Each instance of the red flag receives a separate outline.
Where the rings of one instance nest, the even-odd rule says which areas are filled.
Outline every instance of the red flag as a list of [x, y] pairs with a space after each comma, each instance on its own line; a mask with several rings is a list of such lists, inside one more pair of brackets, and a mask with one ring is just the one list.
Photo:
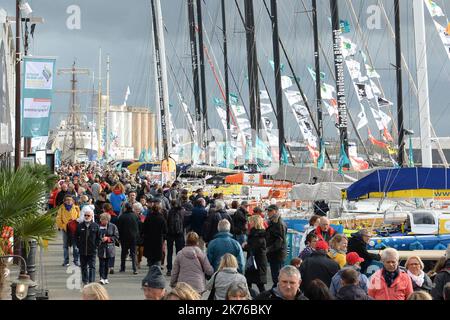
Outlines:
[[383, 134], [387, 141], [393, 142], [394, 141], [392, 137], [387, 129], [388, 128], [384, 128]]
[[318, 158], [319, 158], [320, 154], [318, 150], [312, 146], [308, 145], [307, 147], [309, 151], [311, 156], [313, 159], [314, 163], [316, 163]]
[[387, 144], [374, 138], [371, 133], [370, 128], [368, 128], [368, 135], [369, 139], [373, 145], [376, 145], [383, 148], [387, 148], [388, 146]]

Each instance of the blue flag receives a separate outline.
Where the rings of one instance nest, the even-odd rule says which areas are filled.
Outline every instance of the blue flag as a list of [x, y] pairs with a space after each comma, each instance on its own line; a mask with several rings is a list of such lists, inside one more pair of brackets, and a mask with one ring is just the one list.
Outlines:
[[236, 105], [237, 105], [239, 101], [238, 96], [238, 95], [231, 93], [229, 95], [230, 103]]
[[341, 32], [344, 33], [350, 33], [351, 30], [349, 21], [347, 20], [340, 20]]
[[[273, 70], [275, 70], [275, 62], [273, 60], [269, 60], [269, 64], [270, 64]], [[280, 71], [283, 72], [285, 68], [285, 65], [281, 63], [280, 64]]]
[[224, 102], [222, 99], [216, 97], [214, 98], [213, 99], [213, 104], [216, 106], [224, 106], [225, 103]]
[[285, 145], [283, 145], [282, 148], [281, 162], [283, 165], [287, 165], [289, 163], [287, 150], [286, 149]]
[[151, 161], [152, 159], [152, 151], [149, 147], [146, 158], [147, 161]]
[[346, 153], [345, 152], [344, 145], [342, 144], [341, 143], [340, 158], [339, 162], [338, 167], [339, 165], [338, 173], [342, 175], [343, 173], [343, 168], [350, 165], [350, 161]]
[[139, 157], [138, 161], [141, 162], [145, 162], [146, 151], [145, 147], [141, 152], [139, 156]]
[[322, 138], [320, 142], [321, 149], [320, 154], [318, 159], [317, 164], [318, 169], [323, 169], [325, 165], [325, 148]]
[[409, 159], [408, 163], [409, 167], [414, 167], [414, 160], [413, 149], [412, 138], [410, 134], [409, 139]]

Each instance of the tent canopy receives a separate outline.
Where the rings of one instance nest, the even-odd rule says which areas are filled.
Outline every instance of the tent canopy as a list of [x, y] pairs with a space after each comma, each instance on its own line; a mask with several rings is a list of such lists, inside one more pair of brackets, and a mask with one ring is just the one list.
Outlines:
[[290, 193], [290, 197], [292, 200], [313, 201], [319, 200], [334, 201], [332, 200], [338, 201], [342, 199], [342, 194], [341, 190], [346, 188], [350, 186], [350, 183], [328, 182], [322, 182], [324, 183], [310, 184], [301, 184], [293, 186], [292, 190]]
[[398, 169], [381, 169], [376, 171], [354, 183], [348, 188], [346, 196], [348, 200], [357, 200], [361, 198], [370, 197], [406, 198], [410, 197], [425, 198], [448, 198], [450, 195], [450, 169], [440, 168], [400, 168]]

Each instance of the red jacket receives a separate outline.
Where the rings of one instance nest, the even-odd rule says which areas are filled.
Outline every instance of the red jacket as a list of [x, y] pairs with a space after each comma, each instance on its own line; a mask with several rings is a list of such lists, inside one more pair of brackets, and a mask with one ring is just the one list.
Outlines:
[[327, 233], [329, 235], [325, 237], [325, 240], [322, 234], [322, 231], [319, 225], [314, 231], [314, 232], [318, 237], [318, 239], [324, 241], [329, 242], [329, 241], [336, 233], [336, 231], [330, 226]]
[[401, 270], [399, 274], [390, 287], [388, 287], [386, 282], [382, 273], [383, 269], [377, 271], [370, 277], [368, 287], [368, 295], [377, 300], [406, 300], [413, 291], [413, 288], [411, 279], [407, 273]]
[[48, 204], [54, 207], [56, 204], [56, 199], [57, 195], [60, 191], [59, 189], [55, 189], [51, 192], [50, 197], [48, 201]]

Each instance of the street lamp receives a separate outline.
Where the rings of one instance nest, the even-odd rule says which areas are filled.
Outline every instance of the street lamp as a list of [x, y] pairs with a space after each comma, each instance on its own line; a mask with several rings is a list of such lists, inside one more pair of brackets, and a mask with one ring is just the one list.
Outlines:
[[22, 271], [22, 267], [20, 273], [17, 279], [12, 282], [11, 287], [12, 291], [11, 294], [14, 301], [14, 295], [18, 300], [22, 300], [29, 296], [34, 296], [34, 293], [29, 295], [29, 288], [32, 288], [36, 286], [36, 283], [30, 279], [30, 277], [27, 273], [27, 268], [25, 259], [19, 255], [7, 255], [3, 256], [0, 256], [0, 259], [5, 258], [12, 258], [14, 257], [19, 258], [23, 261], [24, 271]]

